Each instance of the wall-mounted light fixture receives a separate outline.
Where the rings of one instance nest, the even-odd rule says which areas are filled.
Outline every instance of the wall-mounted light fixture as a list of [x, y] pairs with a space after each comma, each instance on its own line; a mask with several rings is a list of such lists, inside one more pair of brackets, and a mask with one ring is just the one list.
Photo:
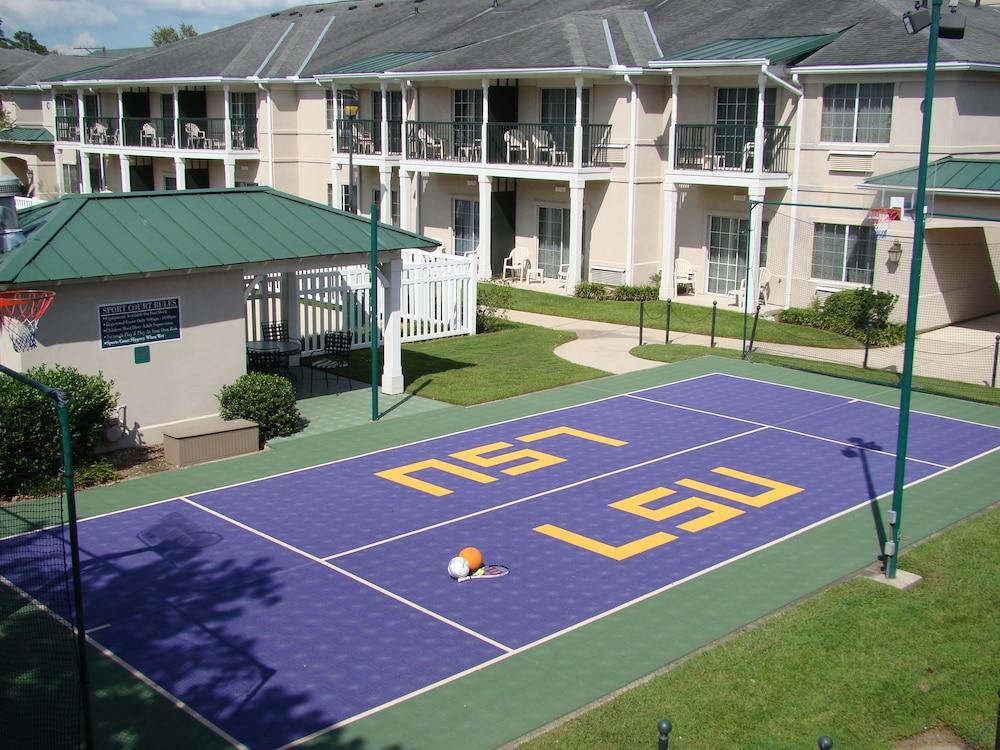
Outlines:
[[900, 262], [902, 255], [902, 247], [900, 241], [896, 238], [889, 247], [887, 253], [889, 262], [893, 264], [897, 264]]

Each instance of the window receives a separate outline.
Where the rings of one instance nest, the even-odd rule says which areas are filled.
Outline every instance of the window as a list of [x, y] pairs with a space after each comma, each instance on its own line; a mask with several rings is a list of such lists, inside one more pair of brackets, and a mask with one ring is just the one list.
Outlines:
[[890, 139], [893, 90], [893, 83], [877, 83], [873, 84], [831, 84], [824, 87], [821, 133], [820, 140], [828, 142], [878, 143], [888, 143]]
[[79, 168], [77, 164], [63, 164], [63, 188], [66, 193], [77, 193], [81, 192], [79, 176]]
[[76, 119], [78, 115], [77, 104], [77, 99], [75, 95], [71, 94], [60, 94], [55, 96], [56, 112], [57, 117], [64, 117]]
[[557, 208], [539, 207], [538, 220], [538, 264], [547, 278], [558, 278], [561, 265], [569, 264], [570, 213], [569, 209]]
[[814, 227], [813, 250], [811, 273], [812, 278], [871, 285], [873, 281], [876, 238], [873, 227], [817, 223]]
[[326, 128], [329, 130], [333, 130], [336, 117], [336, 109], [333, 90], [329, 88], [325, 90], [326, 116]]
[[351, 200], [351, 186], [348, 184], [341, 184], [341, 206], [342, 210], [349, 211], [351, 210], [350, 204]]
[[454, 254], [459, 255], [471, 255], [476, 252], [479, 242], [479, 202], [465, 199], [455, 199], [454, 204], [454, 221], [453, 225], [454, 237]]
[[175, 176], [171, 175], [165, 175], [164, 178], [164, 190], [169, 191], [177, 191], [177, 181]]
[[390, 214], [391, 224], [396, 227], [401, 227], [400, 212], [400, 194], [398, 189], [392, 189], [390, 192]]
[[715, 294], [728, 294], [737, 288], [740, 282], [746, 275], [748, 223], [746, 219], [710, 216], [709, 257], [707, 292]]
[[336, 207], [334, 201], [334, 185], [331, 183], [327, 183], [327, 205], [331, 207]]

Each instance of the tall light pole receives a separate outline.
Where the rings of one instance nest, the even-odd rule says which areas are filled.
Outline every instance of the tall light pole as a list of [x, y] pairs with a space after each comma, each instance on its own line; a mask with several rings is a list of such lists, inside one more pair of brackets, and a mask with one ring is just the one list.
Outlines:
[[348, 140], [349, 146], [348, 203], [347, 210], [352, 213], [357, 213], [354, 183], [353, 155], [354, 151], [354, 121], [359, 112], [359, 104], [358, 100], [352, 92], [342, 101], [342, 110], [349, 122], [349, 136]]
[[926, 0], [912, 11], [903, 15], [903, 23], [908, 33], [914, 34], [929, 26], [930, 30], [928, 45], [925, 90], [922, 109], [922, 126], [914, 217], [915, 225], [909, 284], [901, 388], [899, 424], [897, 439], [892, 507], [889, 517], [891, 537], [883, 551], [886, 559], [886, 577], [892, 580], [896, 577], [905, 475], [916, 328], [919, 300], [920, 283], [925, 227], [926, 183], [939, 32], [950, 38], [961, 38], [964, 34], [964, 17], [953, 15], [958, 1], [949, 2], [952, 12], [946, 24], [941, 23], [942, 0], [931, 0], [931, 10], [928, 15]]

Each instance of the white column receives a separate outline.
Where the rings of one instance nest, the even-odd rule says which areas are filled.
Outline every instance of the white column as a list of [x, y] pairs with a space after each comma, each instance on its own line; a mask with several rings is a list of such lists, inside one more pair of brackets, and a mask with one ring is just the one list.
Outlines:
[[489, 79], [484, 78], [481, 83], [482, 87], [482, 103], [483, 119], [481, 127], [480, 140], [480, 163], [485, 166], [487, 163], [487, 142], [489, 115], [488, 97], [489, 85]]
[[403, 393], [404, 385], [401, 364], [401, 306], [402, 260], [398, 258], [379, 264], [387, 286], [384, 291], [384, 325], [382, 333], [383, 339], [383, 365], [381, 390], [384, 394], [391, 395]]
[[[574, 169], [579, 170], [582, 168], [583, 137], [583, 126], [582, 122], [583, 112], [583, 76], [577, 76], [575, 80], [576, 90], [576, 97], [573, 158]], [[567, 287], [571, 286], [567, 283]]]
[[120, 162], [121, 176], [122, 192], [131, 192], [130, 163], [128, 155], [120, 154], [119, 156]]
[[124, 130], [123, 94], [121, 86], [117, 90], [117, 105], [118, 129], [116, 141], [118, 145], [125, 145]]
[[99, 170], [100, 176], [101, 190], [107, 189], [107, 184], [105, 170], [106, 169], [105, 158], [106, 158], [104, 154], [99, 154]]
[[[182, 148], [182, 143], [180, 137], [180, 127], [179, 122], [180, 118], [179, 107], [179, 90], [177, 86], [172, 86], [174, 121], [173, 119], [174, 141], [174, 148]], [[178, 188], [181, 189], [180, 186], [180, 178], [178, 178]]]
[[384, 159], [389, 153], [388, 104], [387, 89], [388, 85], [386, 81], [380, 82], [381, 112], [380, 133], [381, 155]]
[[678, 117], [679, 105], [679, 77], [676, 72], [671, 72], [671, 113], [669, 129], [669, 145], [667, 157], [667, 170], [672, 172], [675, 168], [676, 140], [676, 129]]
[[79, 168], [81, 184], [81, 192], [85, 193], [89, 193], [93, 192], [90, 173], [90, 153], [80, 153], [80, 166]]
[[410, 231], [414, 231], [415, 226], [412, 215], [413, 209], [413, 203], [412, 194], [414, 182], [412, 178], [413, 173], [407, 170], [401, 169], [399, 173], [400, 207], [400, 224], [402, 229]]
[[764, 126], [765, 92], [766, 77], [762, 69], [758, 74], [758, 89], [757, 116], [755, 132], [754, 147], [753, 172], [756, 176], [762, 175], [764, 162]]
[[338, 88], [336, 82], [331, 82], [331, 88], [333, 100], [332, 104], [334, 113], [332, 124], [331, 138], [332, 144], [332, 154], [338, 153], [339, 144], [338, 143], [338, 125], [340, 117], [338, 98]]
[[637, 85], [626, 75], [629, 87], [629, 123], [628, 168], [626, 233], [625, 284], [634, 285], [635, 241], [635, 230], [636, 218], [635, 211], [636, 195], [638, 106], [637, 99]]
[[331, 159], [330, 169], [331, 201], [330, 206], [337, 208], [344, 209], [342, 203], [343, 199], [342, 182], [341, 178], [340, 165], [336, 163]]
[[60, 197], [66, 193], [63, 174], [63, 150], [60, 148], [55, 148], [54, 150], [57, 188], [57, 192]]
[[78, 89], [77, 92], [78, 114], [78, 124], [80, 136], [80, 143], [86, 143], [86, 137], [84, 113], [85, 111], [83, 90]]
[[663, 202], [662, 211], [663, 221], [662, 230], [661, 271], [661, 280], [659, 294], [660, 299], [673, 299], [676, 295], [676, 287], [674, 283], [676, 247], [676, 228], [678, 208], [678, 192], [676, 183], [665, 180], [663, 186]]
[[[379, 212], [380, 222], [388, 224], [391, 223], [391, 187], [392, 167], [388, 165], [382, 164], [379, 168]], [[382, 141], [387, 151], [388, 145], [388, 140]]]
[[[804, 86], [803, 93], [798, 96], [795, 111], [795, 119], [794, 154], [791, 178], [792, 180], [790, 224], [786, 257], [784, 304], [785, 309], [791, 307], [792, 291], [794, 273], [796, 232], [798, 223], [798, 210], [799, 178], [803, 122], [805, 117], [804, 108]], [[793, 74], [793, 80], [797, 85], [799, 82], [797, 74]]]
[[185, 159], [176, 156], [174, 160], [175, 168], [175, 177], [177, 190], [186, 190], [186, 170]]
[[[757, 303], [756, 291], [759, 274], [759, 259], [761, 246], [764, 205], [755, 205], [751, 211], [750, 220], [750, 241], [748, 249], [749, 283], [746, 296], [745, 309], [754, 310]], [[763, 201], [765, 197], [765, 190], [761, 188], [751, 188], [749, 192], [750, 202]]]
[[[233, 147], [232, 140], [231, 107], [229, 84], [224, 84], [224, 137], [225, 147], [227, 151], [231, 151]], [[227, 173], [227, 187], [231, 187], [229, 182], [228, 170]]]
[[235, 187], [235, 158], [224, 158], [225, 187], [228, 188]]
[[[409, 87], [406, 81], [400, 82], [401, 96], [401, 115], [402, 119], [401, 126], [401, 159], [405, 161], [409, 158], [408, 150], [409, 140], [408, 133], [409, 111], [409, 103], [408, 99], [409, 93]], [[401, 203], [401, 217], [402, 215], [402, 201]]]
[[481, 174], [478, 178], [479, 194], [479, 246], [477, 252], [478, 275], [480, 279], [491, 279], [493, 274], [491, 255], [492, 244], [491, 239], [492, 215], [492, 185], [490, 176]]
[[585, 183], [581, 181], [571, 181], [569, 186], [570, 198], [570, 236], [569, 259], [566, 284], [566, 294], [572, 295], [577, 285], [581, 280], [583, 241], [583, 210]]
[[297, 279], [295, 272], [282, 272], [281, 277], [281, 316], [288, 321], [289, 336], [293, 341], [299, 339], [301, 326], [300, 321]]

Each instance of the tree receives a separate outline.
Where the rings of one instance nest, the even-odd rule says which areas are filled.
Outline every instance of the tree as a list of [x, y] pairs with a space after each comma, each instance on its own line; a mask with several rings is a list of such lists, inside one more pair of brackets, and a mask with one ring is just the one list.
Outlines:
[[198, 33], [191, 24], [179, 23], [179, 29], [176, 29], [172, 26], [156, 26], [151, 33], [151, 40], [153, 45], [157, 47], [184, 39], [195, 37]]
[[11, 38], [7, 38], [2, 28], [2, 19], [0, 19], [0, 48], [13, 49], [21, 49], [39, 54], [48, 54], [49, 50], [43, 45], [36, 40], [32, 33], [22, 30], [16, 31]]

